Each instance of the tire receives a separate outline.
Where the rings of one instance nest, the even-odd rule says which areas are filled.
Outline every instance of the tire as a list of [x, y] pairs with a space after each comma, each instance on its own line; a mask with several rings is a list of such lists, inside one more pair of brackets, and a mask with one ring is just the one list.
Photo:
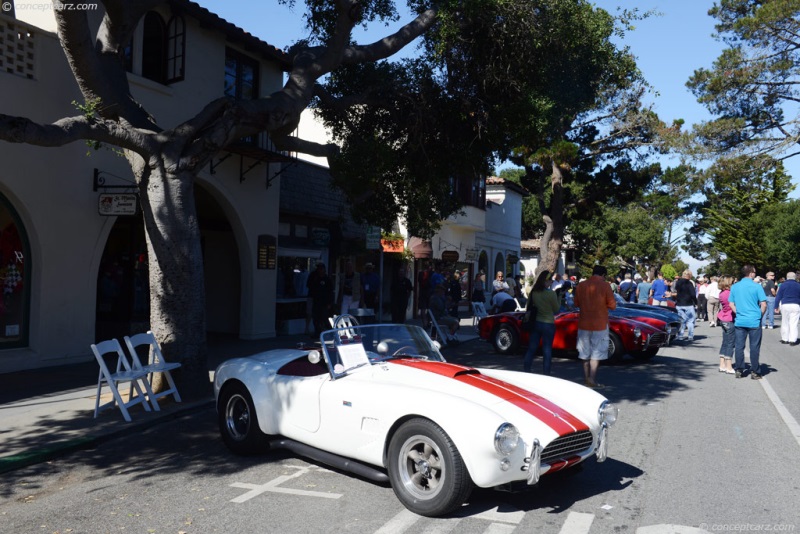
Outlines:
[[496, 352], [502, 354], [512, 354], [517, 351], [519, 344], [519, 336], [514, 328], [507, 324], [501, 324], [495, 331], [492, 337], [492, 342]]
[[254, 404], [247, 388], [241, 382], [232, 382], [222, 387], [217, 406], [219, 430], [224, 443], [232, 452], [238, 455], [249, 455], [265, 451], [267, 447], [267, 435], [260, 430]]
[[388, 451], [388, 473], [394, 493], [406, 508], [419, 515], [430, 517], [439, 517], [457, 509], [466, 501], [472, 491], [473, 485], [459, 451], [445, 432], [438, 425], [427, 419], [418, 418], [409, 420], [400, 427], [391, 439]]
[[633, 354], [634, 358], [638, 360], [644, 361], [649, 360], [655, 357], [658, 352], [659, 348], [657, 347], [651, 347], [644, 351], [641, 351]]
[[609, 332], [609, 337], [608, 358], [609, 362], [614, 363], [618, 363], [621, 361], [624, 354], [624, 348], [621, 340], [617, 334], [613, 332]]

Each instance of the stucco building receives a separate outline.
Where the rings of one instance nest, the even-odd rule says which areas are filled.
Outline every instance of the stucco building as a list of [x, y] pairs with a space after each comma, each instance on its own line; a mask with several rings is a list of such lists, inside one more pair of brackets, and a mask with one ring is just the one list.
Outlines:
[[[56, 149], [0, 142], [0, 274], [4, 293], [0, 306], [0, 372], [75, 362], [89, 357], [89, 343], [141, 330], [148, 322], [147, 260], [141, 217], [137, 215], [133, 176], [125, 160], [106, 147], [96, 151], [79, 142]], [[208, 329], [249, 339], [276, 335], [277, 246], [279, 235], [280, 169], [292, 156], [275, 152], [264, 134], [224, 151], [198, 177], [196, 197], [205, 265]], [[135, 98], [165, 127], [171, 127], [195, 115], [208, 102], [223, 95], [251, 99], [282, 88], [286, 59], [282, 52], [190, 1], [173, 0], [148, 13], [137, 28], [127, 54], [130, 87]], [[52, 11], [34, 7], [38, 2], [16, 1], [14, 12], [0, 12], [0, 112], [46, 123], [81, 113], [72, 102], [83, 100], [57, 39]], [[96, 23], [103, 13], [92, 11], [89, 18]]]

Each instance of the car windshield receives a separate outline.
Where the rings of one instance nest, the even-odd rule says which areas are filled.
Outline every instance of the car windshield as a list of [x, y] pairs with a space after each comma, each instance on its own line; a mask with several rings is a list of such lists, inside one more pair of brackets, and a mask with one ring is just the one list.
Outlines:
[[337, 378], [347, 374], [358, 368], [365, 367], [395, 358], [412, 358], [439, 361], [445, 361], [437, 346], [423, 329], [418, 326], [401, 324], [378, 324], [351, 326], [326, 331], [321, 334], [321, 342], [325, 357], [333, 377]]

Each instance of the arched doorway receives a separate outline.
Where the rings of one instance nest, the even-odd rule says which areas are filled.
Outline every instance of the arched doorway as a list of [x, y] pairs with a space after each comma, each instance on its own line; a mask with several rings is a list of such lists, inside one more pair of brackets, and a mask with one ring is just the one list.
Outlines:
[[28, 344], [31, 273], [30, 249], [26, 231], [16, 211], [8, 200], [0, 193], [0, 349], [20, 347]]
[[[142, 217], [137, 215], [130, 217], [118, 217], [109, 235], [103, 253], [98, 274], [95, 334], [97, 340], [116, 338], [147, 330], [149, 326], [149, 301], [148, 258]], [[195, 199], [200, 227], [205, 279], [207, 331], [212, 332], [238, 334], [241, 287], [241, 274], [237, 244], [229, 221], [219, 204], [208, 191], [199, 185], [195, 186]]]
[[479, 272], [482, 271], [489, 276], [493, 273], [489, 273], [488, 260], [488, 256], [485, 251], [481, 251], [479, 257], [478, 264], [478, 268]]
[[492, 275], [493, 279], [496, 272], [501, 272], [506, 273], [505, 268], [505, 262], [502, 254], [498, 252], [496, 256], [494, 268]]

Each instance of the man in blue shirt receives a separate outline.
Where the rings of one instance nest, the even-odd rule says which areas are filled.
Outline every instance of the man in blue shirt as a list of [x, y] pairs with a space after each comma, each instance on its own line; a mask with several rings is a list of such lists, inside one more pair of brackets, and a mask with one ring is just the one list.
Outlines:
[[735, 330], [735, 361], [734, 366], [736, 378], [742, 378], [745, 369], [744, 360], [744, 350], [746, 341], [749, 337], [750, 347], [751, 378], [756, 380], [761, 379], [759, 358], [762, 335], [761, 322], [762, 317], [766, 310], [766, 296], [762, 287], [754, 281], [755, 277], [755, 267], [748, 264], [742, 268], [743, 278], [731, 287], [729, 298], [730, 307], [735, 314], [734, 326]]
[[667, 304], [664, 294], [667, 288], [663, 273], [660, 272], [657, 274], [658, 278], [653, 282], [651, 290], [652, 294], [652, 305], [657, 306], [662, 305], [666, 306]]

